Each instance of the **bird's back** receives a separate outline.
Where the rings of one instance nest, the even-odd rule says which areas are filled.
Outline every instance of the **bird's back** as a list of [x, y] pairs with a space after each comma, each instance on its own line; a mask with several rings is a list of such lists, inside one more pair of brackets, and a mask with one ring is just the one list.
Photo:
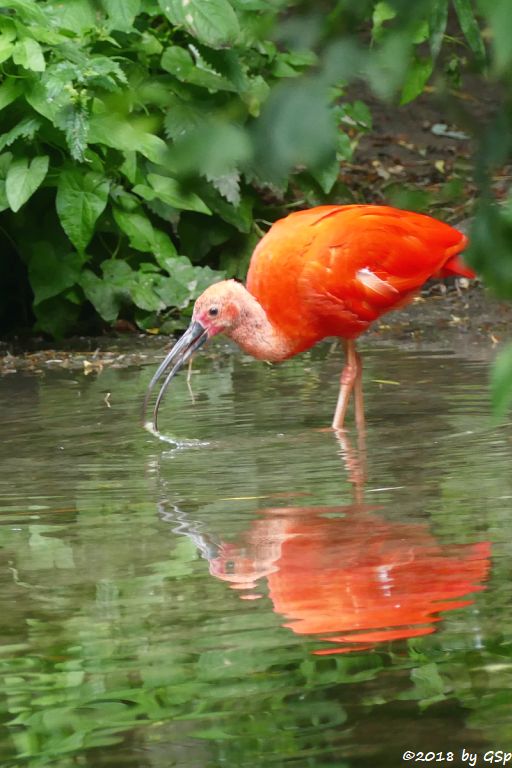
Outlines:
[[297, 343], [293, 353], [306, 349], [325, 336], [357, 337], [373, 321], [382, 314], [406, 303], [430, 277], [450, 274], [473, 275], [456, 257], [467, 245], [467, 238], [459, 231], [430, 217], [385, 206], [363, 205], [323, 206], [294, 213], [274, 224], [254, 250], [247, 279], [247, 288], [263, 306], [270, 320]]

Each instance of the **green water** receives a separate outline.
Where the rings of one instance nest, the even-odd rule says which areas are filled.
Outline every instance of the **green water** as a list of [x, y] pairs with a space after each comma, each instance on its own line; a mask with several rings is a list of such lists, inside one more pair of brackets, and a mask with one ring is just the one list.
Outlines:
[[401, 766], [405, 749], [431, 754], [422, 761], [459, 765], [465, 748], [481, 766], [488, 751], [512, 749], [511, 543], [512, 539], [512, 425], [493, 425], [488, 416], [487, 363], [441, 352], [366, 349], [365, 387], [368, 428], [365, 461], [354, 440], [341, 444], [326, 427], [334, 409], [340, 357], [326, 346], [280, 367], [268, 367], [214, 345], [195, 365], [193, 404], [183, 374], [171, 387], [161, 412], [161, 431], [197, 443], [182, 448], [159, 442], [138, 426], [140, 400], [155, 365], [89, 374], [59, 370], [5, 376], [0, 382], [2, 423], [0, 497], [0, 761], [3, 766], [135, 766], [139, 767], [292, 766], [351, 768]]

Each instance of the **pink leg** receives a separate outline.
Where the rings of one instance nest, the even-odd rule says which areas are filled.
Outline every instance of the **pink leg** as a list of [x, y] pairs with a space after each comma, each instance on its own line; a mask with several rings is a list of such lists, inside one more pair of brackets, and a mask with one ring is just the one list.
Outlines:
[[362, 384], [362, 363], [353, 340], [345, 341], [346, 359], [346, 363], [341, 375], [339, 396], [333, 420], [332, 427], [338, 430], [343, 429], [345, 416], [352, 391], [354, 391], [355, 413], [356, 426], [358, 431], [363, 435], [365, 427], [363, 395]]

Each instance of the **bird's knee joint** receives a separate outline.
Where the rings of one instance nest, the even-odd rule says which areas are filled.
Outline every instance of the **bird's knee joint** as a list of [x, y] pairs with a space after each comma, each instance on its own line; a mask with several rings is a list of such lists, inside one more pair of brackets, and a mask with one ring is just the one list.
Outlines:
[[346, 365], [342, 372], [340, 379], [341, 386], [352, 386], [357, 376], [357, 367], [354, 365]]

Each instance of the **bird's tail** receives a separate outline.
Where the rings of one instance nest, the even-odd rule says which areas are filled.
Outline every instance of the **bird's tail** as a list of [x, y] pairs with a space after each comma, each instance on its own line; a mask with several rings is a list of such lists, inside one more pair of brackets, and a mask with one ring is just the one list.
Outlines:
[[435, 277], [443, 278], [450, 277], [465, 277], [473, 280], [477, 275], [471, 268], [466, 265], [461, 256], [461, 252], [465, 250], [469, 242], [468, 238], [461, 226], [456, 227], [461, 231], [462, 236], [461, 240], [453, 250], [454, 252], [449, 257]]
[[442, 267], [438, 274], [439, 277], [443, 278], [456, 276], [457, 277], [464, 277], [472, 279], [476, 277], [476, 273], [464, 263], [464, 262], [458, 254], [451, 257]]

